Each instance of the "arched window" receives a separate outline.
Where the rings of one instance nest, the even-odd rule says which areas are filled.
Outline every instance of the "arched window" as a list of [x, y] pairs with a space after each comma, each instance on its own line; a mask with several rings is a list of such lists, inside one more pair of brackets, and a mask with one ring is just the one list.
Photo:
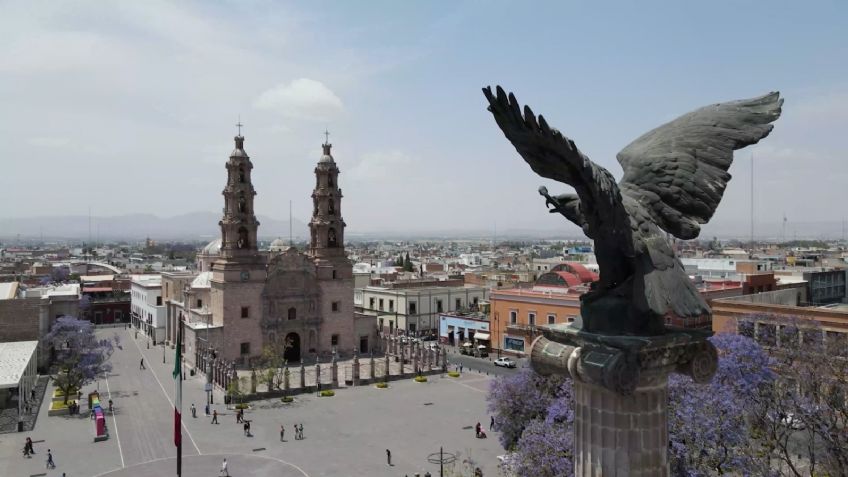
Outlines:
[[330, 247], [337, 247], [337, 242], [336, 233], [334, 228], [330, 228], [328, 231], [328, 235], [327, 246]]
[[334, 183], [332, 175], [328, 175], [328, 180], [327, 178], [328, 183], [328, 187], [332, 188], [333, 186], [334, 188]]
[[241, 167], [239, 170], [239, 180], [238, 178], [239, 183], [244, 183], [245, 181], [245, 173], [243, 169]]
[[239, 196], [237, 204], [238, 212], [241, 213], [245, 213], [246, 211], [246, 201], [245, 197], [244, 192], [241, 192]]
[[239, 239], [238, 237], [237, 245], [239, 249], [244, 249], [249, 248], [249, 241], [248, 232], [246, 228], [242, 227], [238, 229], [238, 233]]
[[334, 215], [335, 213], [335, 209], [334, 200], [330, 199], [330, 200], [328, 203], [328, 214], [330, 215]]
[[293, 320], [297, 318], [297, 314], [296, 309], [295, 307], [290, 307], [288, 310], [288, 318], [289, 320]]

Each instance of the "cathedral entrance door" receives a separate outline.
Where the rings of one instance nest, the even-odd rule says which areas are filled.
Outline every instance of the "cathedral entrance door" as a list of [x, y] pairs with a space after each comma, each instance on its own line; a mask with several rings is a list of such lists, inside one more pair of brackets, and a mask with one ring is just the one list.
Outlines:
[[286, 348], [284, 352], [284, 359], [290, 363], [299, 362], [301, 359], [301, 347], [300, 338], [297, 333], [292, 332], [286, 335], [285, 341], [286, 345]]

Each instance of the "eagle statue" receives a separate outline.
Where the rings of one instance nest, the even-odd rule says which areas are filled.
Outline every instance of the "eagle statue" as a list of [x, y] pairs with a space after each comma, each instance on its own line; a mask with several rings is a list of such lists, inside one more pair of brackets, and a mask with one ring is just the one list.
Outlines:
[[581, 297], [581, 326], [583, 331], [609, 335], [655, 336], [665, 334], [667, 322], [688, 323], [710, 317], [709, 307], [686, 273], [663, 231], [683, 240], [695, 239], [699, 234], [701, 225], [708, 222], [716, 210], [731, 176], [728, 172], [735, 150], [754, 144], [769, 134], [781, 113], [782, 100], [777, 91], [755, 98], [711, 105], [695, 110], [644, 134], [616, 154], [625, 174], [617, 184], [610, 172], [593, 162], [577, 148], [574, 142], [549, 125], [541, 114], [537, 118], [529, 107], [521, 108], [515, 97], [498, 86], [495, 92], [489, 87], [482, 89], [497, 124], [521, 156], [538, 175], [570, 185], [577, 193], [551, 196], [543, 186], [539, 190], [548, 206], [582, 228], [586, 236], [593, 240], [600, 276]]

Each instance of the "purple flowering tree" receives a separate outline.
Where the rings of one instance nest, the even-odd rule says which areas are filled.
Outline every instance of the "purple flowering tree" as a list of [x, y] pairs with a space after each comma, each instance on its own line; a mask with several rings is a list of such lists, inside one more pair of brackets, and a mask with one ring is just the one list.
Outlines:
[[711, 338], [719, 353], [719, 363], [716, 375], [710, 383], [701, 385], [693, 383], [689, 377], [672, 374], [669, 379], [669, 432], [670, 444], [669, 455], [671, 467], [674, 474], [691, 476], [710, 475], [768, 475], [768, 465], [760, 459], [752, 442], [754, 436], [748, 423], [749, 417], [758, 413], [758, 402], [772, 388], [775, 376], [771, 369], [772, 360], [758, 344], [748, 337], [728, 334], [720, 334]]
[[[671, 466], [674, 474], [694, 476], [723, 474], [756, 475], [769, 475], [768, 462], [759, 457], [751, 443], [754, 437], [747, 417], [757, 414], [759, 401], [774, 381], [770, 358], [752, 339], [734, 335], [718, 335], [711, 338], [719, 353], [719, 368], [713, 382], [702, 385], [694, 384], [689, 378], [672, 375], [669, 384], [669, 426]], [[513, 475], [573, 476], [573, 397], [570, 379], [554, 376], [544, 378], [527, 369], [515, 374], [497, 379], [492, 382], [488, 399], [488, 410], [495, 416], [502, 446], [511, 452], [507, 467]]]
[[57, 369], [55, 380], [56, 386], [64, 392], [66, 405], [71, 393], [75, 392], [85, 385], [95, 380], [98, 376], [111, 371], [111, 364], [108, 362], [114, 349], [111, 341], [106, 339], [98, 340], [91, 322], [68, 316], [64, 316], [57, 319], [51, 330], [43, 339], [43, 344], [50, 349]]

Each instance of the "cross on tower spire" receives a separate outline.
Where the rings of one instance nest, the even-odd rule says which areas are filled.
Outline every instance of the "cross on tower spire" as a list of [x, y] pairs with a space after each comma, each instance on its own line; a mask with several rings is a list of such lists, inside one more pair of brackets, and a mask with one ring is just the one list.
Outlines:
[[236, 125], [238, 128], [238, 136], [241, 136], [241, 129], [243, 125], [240, 120], [240, 115], [238, 121], [236, 124]]
[[329, 136], [330, 134], [326, 128], [324, 133], [325, 137], [325, 145], [329, 144]]

